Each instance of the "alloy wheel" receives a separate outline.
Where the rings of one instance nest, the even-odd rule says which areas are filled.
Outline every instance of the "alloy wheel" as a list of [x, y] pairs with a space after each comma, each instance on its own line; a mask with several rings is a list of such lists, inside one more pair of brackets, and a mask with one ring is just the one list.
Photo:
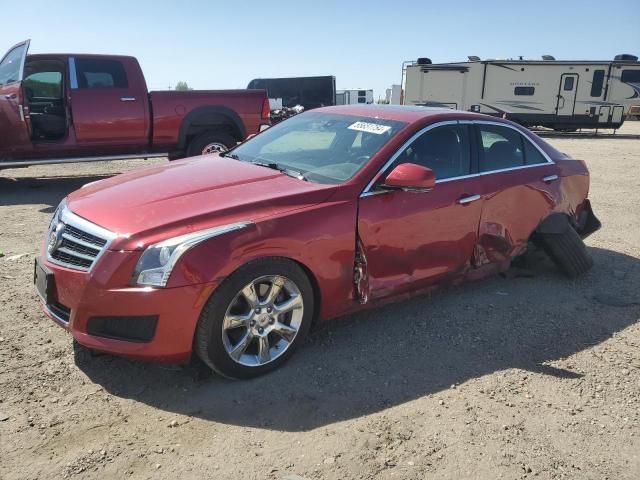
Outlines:
[[304, 312], [303, 300], [299, 287], [291, 280], [281, 275], [268, 275], [254, 279], [237, 293], [227, 309], [222, 324], [222, 338], [225, 349], [230, 358], [241, 365], [254, 367], [267, 364], [278, 358], [291, 346], [301, 326]]

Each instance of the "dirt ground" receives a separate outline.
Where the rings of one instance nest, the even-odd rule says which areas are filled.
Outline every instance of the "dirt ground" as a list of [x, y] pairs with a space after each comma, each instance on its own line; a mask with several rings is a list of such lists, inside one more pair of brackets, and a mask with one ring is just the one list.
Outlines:
[[[539, 264], [533, 277], [505, 275], [335, 321], [317, 330], [291, 360], [277, 372], [255, 380], [242, 382], [199, 376], [194, 369], [140, 363], [110, 356], [93, 357], [80, 348], [75, 352], [70, 336], [41, 314], [32, 285], [33, 262], [49, 218], [61, 198], [82, 184], [145, 164], [137, 161], [37, 167], [0, 171], [0, 307], [0, 475], [1, 479], [90, 478], [392, 479], [528, 478], [639, 479], [640, 471], [640, 141], [627, 139], [553, 139], [549, 141], [574, 157], [586, 159], [592, 174], [591, 200], [604, 228], [586, 240], [596, 265], [586, 277], [569, 282], [548, 263]], [[627, 122], [621, 133], [640, 133], [640, 122]]]

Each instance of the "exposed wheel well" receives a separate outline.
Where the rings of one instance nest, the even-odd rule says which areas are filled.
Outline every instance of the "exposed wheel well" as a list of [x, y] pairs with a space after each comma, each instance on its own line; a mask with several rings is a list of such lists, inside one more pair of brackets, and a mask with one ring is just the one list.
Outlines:
[[195, 109], [185, 116], [180, 129], [178, 141], [178, 150], [182, 151], [186, 151], [190, 142], [196, 137], [204, 132], [216, 130], [221, 130], [227, 133], [239, 141], [243, 140], [246, 136], [246, 131], [243, 123], [238, 114], [234, 111], [226, 107], [220, 106], [206, 106]]

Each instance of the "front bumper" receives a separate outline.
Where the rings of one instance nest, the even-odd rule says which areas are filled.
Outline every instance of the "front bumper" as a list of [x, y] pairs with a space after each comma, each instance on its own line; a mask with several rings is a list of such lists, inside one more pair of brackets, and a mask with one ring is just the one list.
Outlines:
[[[46, 315], [72, 334], [79, 343], [92, 349], [134, 358], [171, 363], [187, 362], [191, 357], [194, 332], [202, 309], [216, 285], [211, 283], [172, 288], [133, 287], [128, 285], [130, 276], [139, 255], [129, 252], [105, 251], [98, 264], [91, 272], [78, 271], [59, 266], [44, 259], [39, 260], [53, 275], [53, 288], [48, 301], [42, 300], [42, 306]], [[153, 318], [154, 329], [148, 337], [126, 338], [103, 333], [95, 334], [95, 325], [108, 326], [110, 319], [119, 326], [108, 331], [120, 330], [130, 322], [132, 332], [139, 330], [134, 323], [141, 318]]]

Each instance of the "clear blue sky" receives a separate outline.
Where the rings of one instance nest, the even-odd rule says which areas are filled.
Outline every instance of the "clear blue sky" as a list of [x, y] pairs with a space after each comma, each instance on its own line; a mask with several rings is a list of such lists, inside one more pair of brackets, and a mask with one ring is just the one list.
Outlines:
[[151, 89], [162, 89], [182, 79], [195, 88], [244, 88], [253, 77], [336, 75], [338, 88], [374, 88], [376, 99], [389, 85], [400, 82], [402, 61], [426, 56], [437, 62], [465, 60], [468, 54], [483, 58], [538, 57], [543, 54], [552, 54], [558, 59], [611, 59], [618, 53], [640, 54], [640, 0], [577, 1], [573, 0], [500, 1], [482, 0], [433, 1], [419, 0], [321, 1], [159, 0], [111, 0], [103, 2], [69, 0], [55, 1], [31, 0], [24, 4], [0, 0], [3, 19], [0, 31], [0, 50], [5, 50], [22, 39], [32, 38], [32, 53], [53, 52], [113, 53], [135, 55], [140, 61]]

